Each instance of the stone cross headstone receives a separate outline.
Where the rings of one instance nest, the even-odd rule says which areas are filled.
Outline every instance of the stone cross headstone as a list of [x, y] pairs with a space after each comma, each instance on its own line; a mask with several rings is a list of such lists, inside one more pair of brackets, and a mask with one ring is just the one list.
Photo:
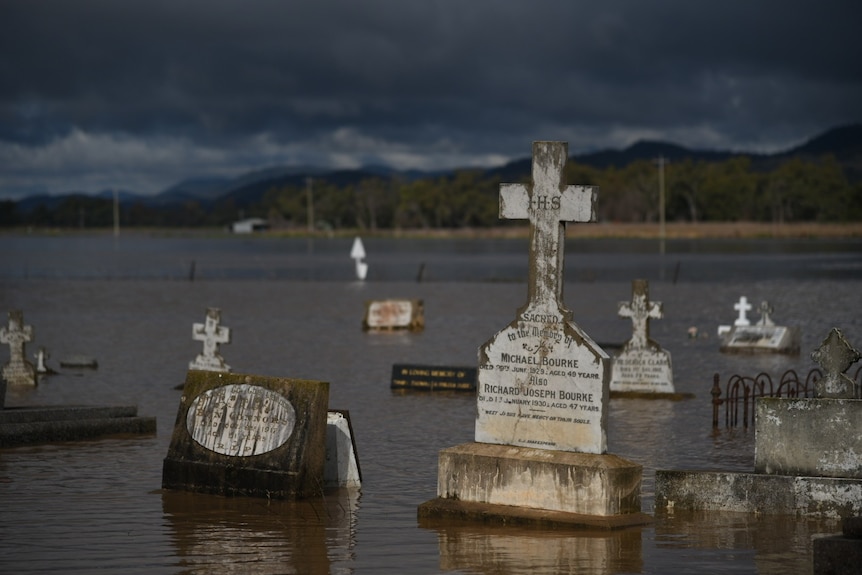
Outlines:
[[219, 345], [230, 343], [230, 329], [220, 325], [220, 310], [216, 308], [207, 308], [205, 323], [193, 323], [193, 339], [203, 342], [203, 351], [189, 365], [190, 369], [221, 372], [229, 372], [230, 368], [219, 353]]
[[734, 309], [738, 311], [739, 315], [733, 324], [736, 326], [749, 326], [750, 322], [747, 317], [747, 311], [751, 311], [752, 307], [745, 296], [741, 296], [741, 297], [738, 303], [734, 304]]
[[33, 327], [24, 325], [23, 314], [22, 310], [13, 310], [8, 313], [8, 327], [0, 328], [0, 343], [10, 345], [10, 359], [4, 366], [2, 372], [3, 379], [10, 385], [36, 385], [35, 367], [26, 359], [25, 344], [33, 339]]
[[502, 183], [500, 193], [500, 217], [504, 219], [527, 219], [530, 223], [528, 301], [517, 313], [515, 320], [480, 347], [475, 442], [597, 454], [606, 453], [606, 426], [609, 391], [609, 357], [572, 320], [572, 313], [564, 307], [562, 300], [565, 222], [595, 222], [596, 187], [565, 185], [564, 169], [567, 158], [567, 145], [562, 142], [536, 142], [533, 146], [532, 181], [530, 185]]
[[611, 391], [661, 393], [674, 393], [671, 359], [671, 354], [650, 338], [649, 325], [650, 319], [659, 319], [663, 317], [662, 302], [650, 302], [649, 297], [649, 287], [648, 280], [632, 280], [632, 302], [619, 302], [618, 315], [623, 318], [630, 318], [632, 322], [633, 334], [631, 338], [623, 347], [620, 353], [612, 359]]
[[817, 349], [812, 352], [811, 358], [824, 369], [823, 377], [815, 385], [815, 396], [821, 398], [846, 398], [853, 399], [858, 397], [855, 388], [855, 382], [845, 374], [852, 364], [862, 358], [862, 354], [850, 345], [839, 329], [833, 328]]
[[772, 319], [771, 320], [771, 315], [774, 311], [773, 307], [768, 303], [770, 302], [763, 300], [760, 305], [759, 310], [761, 316], [759, 320], [756, 325], [761, 326], [773, 326], [775, 325]]

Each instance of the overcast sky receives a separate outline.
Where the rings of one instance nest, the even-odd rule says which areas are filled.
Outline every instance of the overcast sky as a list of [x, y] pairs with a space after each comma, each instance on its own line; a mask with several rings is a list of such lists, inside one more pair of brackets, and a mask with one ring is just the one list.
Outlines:
[[567, 140], [570, 153], [625, 147], [640, 139], [659, 139], [695, 148], [772, 152], [790, 148], [835, 126], [862, 121], [862, 4], [854, 0], [251, 0], [1, 0], [0, 5], [0, 198], [113, 188], [152, 194], [186, 178], [237, 175], [248, 170], [281, 165], [311, 165], [336, 168], [373, 164], [423, 169], [497, 165], [529, 155], [533, 140]]

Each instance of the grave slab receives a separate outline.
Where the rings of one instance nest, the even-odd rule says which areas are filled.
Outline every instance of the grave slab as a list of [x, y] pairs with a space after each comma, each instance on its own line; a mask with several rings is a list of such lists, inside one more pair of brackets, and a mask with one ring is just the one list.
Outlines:
[[632, 336], [612, 359], [610, 391], [614, 394], [675, 394], [674, 387], [671, 354], [650, 337], [650, 320], [663, 318], [663, 310], [661, 302], [652, 302], [649, 298], [649, 285], [647, 280], [632, 280], [632, 302], [620, 302], [618, 316], [631, 319], [633, 332]]
[[402, 330], [413, 331], [423, 331], [425, 322], [424, 313], [424, 304], [422, 300], [392, 299], [376, 300], [366, 302], [366, 309], [362, 325], [363, 331], [398, 331]]
[[50, 407], [14, 407], [0, 410], [0, 448], [4, 448], [37, 444], [85, 440], [117, 435], [144, 435], [156, 433], [156, 419], [152, 417], [142, 417], [137, 415], [137, 407], [131, 406], [107, 407], [79, 406], [54, 406]]
[[759, 308], [761, 315], [760, 320], [752, 325], [745, 315], [746, 311], [752, 308], [743, 295], [739, 302], [733, 306], [740, 312], [740, 317], [735, 321], [734, 326], [720, 333], [722, 340], [720, 347], [721, 353], [754, 355], [759, 354], [775, 354], [796, 355], [800, 354], [801, 330], [797, 327], [777, 326], [771, 318], [773, 309], [767, 301], [763, 301]]
[[163, 465], [163, 487], [231, 496], [247, 496], [286, 499], [320, 496], [323, 489], [329, 384], [325, 382], [203, 371], [188, 371], [169, 450]]

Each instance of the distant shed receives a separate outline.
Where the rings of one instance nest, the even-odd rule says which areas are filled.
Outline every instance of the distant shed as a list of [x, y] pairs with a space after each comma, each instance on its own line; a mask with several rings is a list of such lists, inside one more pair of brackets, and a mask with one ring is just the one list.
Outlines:
[[249, 218], [234, 222], [231, 229], [233, 233], [242, 234], [252, 233], [254, 232], [263, 231], [269, 228], [269, 225], [267, 221], [261, 218]]

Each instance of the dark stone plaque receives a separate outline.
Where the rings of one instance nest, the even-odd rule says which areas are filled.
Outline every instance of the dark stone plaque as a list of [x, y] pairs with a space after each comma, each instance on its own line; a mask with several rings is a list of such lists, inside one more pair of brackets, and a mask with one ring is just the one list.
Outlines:
[[475, 391], [476, 387], [477, 369], [468, 367], [455, 367], [399, 364], [394, 364], [392, 370], [391, 389], [417, 389], [433, 391], [438, 390], [452, 390]]
[[329, 384], [325, 382], [201, 371], [188, 371], [170, 447], [163, 466], [163, 487], [225, 495], [241, 495], [284, 499], [315, 496], [322, 494]]

